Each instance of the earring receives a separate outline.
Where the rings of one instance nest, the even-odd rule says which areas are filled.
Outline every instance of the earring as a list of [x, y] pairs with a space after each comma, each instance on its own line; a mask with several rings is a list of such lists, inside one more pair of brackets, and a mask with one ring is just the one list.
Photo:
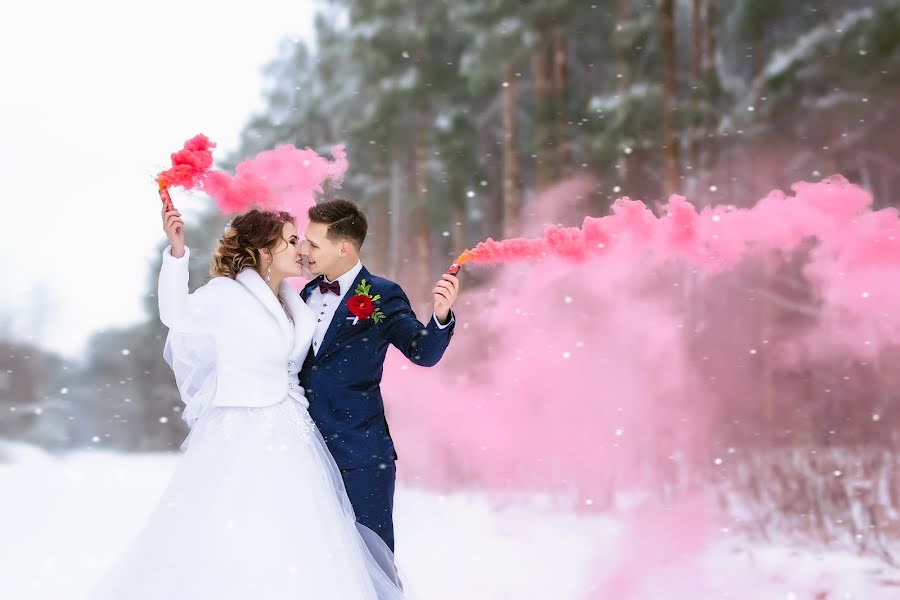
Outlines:
[[271, 263], [270, 263], [266, 270], [266, 275], [265, 273], [264, 279], [266, 283], [270, 283], [271, 279]]

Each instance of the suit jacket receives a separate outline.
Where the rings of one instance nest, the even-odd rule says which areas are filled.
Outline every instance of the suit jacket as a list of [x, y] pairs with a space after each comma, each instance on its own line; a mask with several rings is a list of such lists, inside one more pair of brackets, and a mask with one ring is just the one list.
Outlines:
[[[364, 266], [338, 308], [317, 353], [310, 350], [299, 374], [299, 380], [310, 402], [309, 412], [323, 436], [338, 466], [347, 469], [387, 463], [396, 459], [397, 455], [386, 421], [380, 385], [388, 346], [393, 345], [415, 364], [427, 367], [437, 364], [443, 355], [454, 332], [455, 320], [451, 312], [451, 323], [442, 330], [431, 318], [426, 326], [418, 321], [403, 290], [394, 282], [372, 275]], [[371, 285], [370, 294], [382, 296], [375, 304], [384, 313], [385, 319], [377, 324], [370, 318], [353, 324], [347, 302], [362, 279]], [[317, 283], [314, 279], [300, 292], [304, 302]]]
[[244, 269], [235, 279], [216, 277], [192, 293], [188, 293], [188, 263], [190, 252], [186, 247], [184, 257], [174, 259], [168, 247], [164, 252], [159, 279], [158, 298], [161, 321], [170, 329], [164, 354], [175, 372], [180, 391], [186, 406], [183, 417], [190, 425], [212, 406], [265, 407], [290, 397], [308, 407], [308, 403], [296, 378], [315, 334], [316, 319], [312, 311], [298, 296], [295, 288], [288, 281], [282, 284], [278, 293], [292, 317], [292, 324], [275, 295], [259, 275], [251, 269]]

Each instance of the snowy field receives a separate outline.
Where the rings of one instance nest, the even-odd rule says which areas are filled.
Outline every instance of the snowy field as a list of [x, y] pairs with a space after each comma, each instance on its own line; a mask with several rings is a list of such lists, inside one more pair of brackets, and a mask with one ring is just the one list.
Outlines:
[[[411, 489], [399, 489], [396, 504], [398, 560], [408, 586], [418, 598], [433, 600], [561, 600], [708, 599], [775, 600], [900, 599], [900, 572], [875, 561], [839, 553], [814, 553], [795, 548], [753, 546], [723, 538], [698, 557], [666, 564], [627, 564], [623, 570], [623, 560], [638, 562], [642, 557], [628, 557], [632, 544], [622, 518], [571, 513], [536, 500], [500, 505], [474, 493], [443, 494]], [[0, 446], [0, 597], [4, 600], [67, 600], [80, 598], [140, 525], [164, 487], [177, 459], [175, 455], [121, 455], [99, 452], [85, 452], [56, 457], [26, 446]], [[622, 572], [630, 574], [623, 585]]]

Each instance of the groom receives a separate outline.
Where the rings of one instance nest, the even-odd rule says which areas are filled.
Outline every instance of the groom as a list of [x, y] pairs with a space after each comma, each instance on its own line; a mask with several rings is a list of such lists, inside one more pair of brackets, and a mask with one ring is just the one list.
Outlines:
[[300, 293], [316, 316], [317, 326], [311, 349], [299, 374], [299, 383], [304, 387], [310, 404], [309, 411], [342, 473], [347, 493], [359, 522], [376, 532], [393, 551], [394, 539], [392, 515], [397, 456], [386, 420], [380, 388], [385, 356], [389, 345], [393, 345], [417, 365], [429, 367], [439, 362], [454, 332], [455, 321], [450, 308], [458, 296], [459, 280], [446, 273], [434, 286], [434, 314], [425, 326], [418, 321], [405, 294], [396, 283], [370, 274], [360, 261], [359, 254], [367, 233], [367, 219], [358, 206], [348, 200], [330, 200], [311, 207], [302, 254], [315, 278]]

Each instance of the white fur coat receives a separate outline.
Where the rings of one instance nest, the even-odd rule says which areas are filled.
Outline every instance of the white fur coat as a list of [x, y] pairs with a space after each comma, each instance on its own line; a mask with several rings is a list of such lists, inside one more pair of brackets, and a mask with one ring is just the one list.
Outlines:
[[235, 279], [216, 277], [192, 293], [188, 294], [188, 261], [191, 253], [186, 247], [184, 257], [176, 258], [171, 255], [171, 246], [164, 250], [158, 290], [159, 313], [162, 322], [170, 329], [164, 352], [165, 359], [173, 369], [185, 406], [183, 418], [190, 425], [208, 409], [215, 406], [259, 407], [270, 406], [290, 397], [308, 407], [303, 389], [299, 385], [297, 375], [309, 350], [315, 329], [315, 317], [292, 285], [285, 280], [278, 293], [292, 320], [262, 278], [253, 269], [244, 269]]

